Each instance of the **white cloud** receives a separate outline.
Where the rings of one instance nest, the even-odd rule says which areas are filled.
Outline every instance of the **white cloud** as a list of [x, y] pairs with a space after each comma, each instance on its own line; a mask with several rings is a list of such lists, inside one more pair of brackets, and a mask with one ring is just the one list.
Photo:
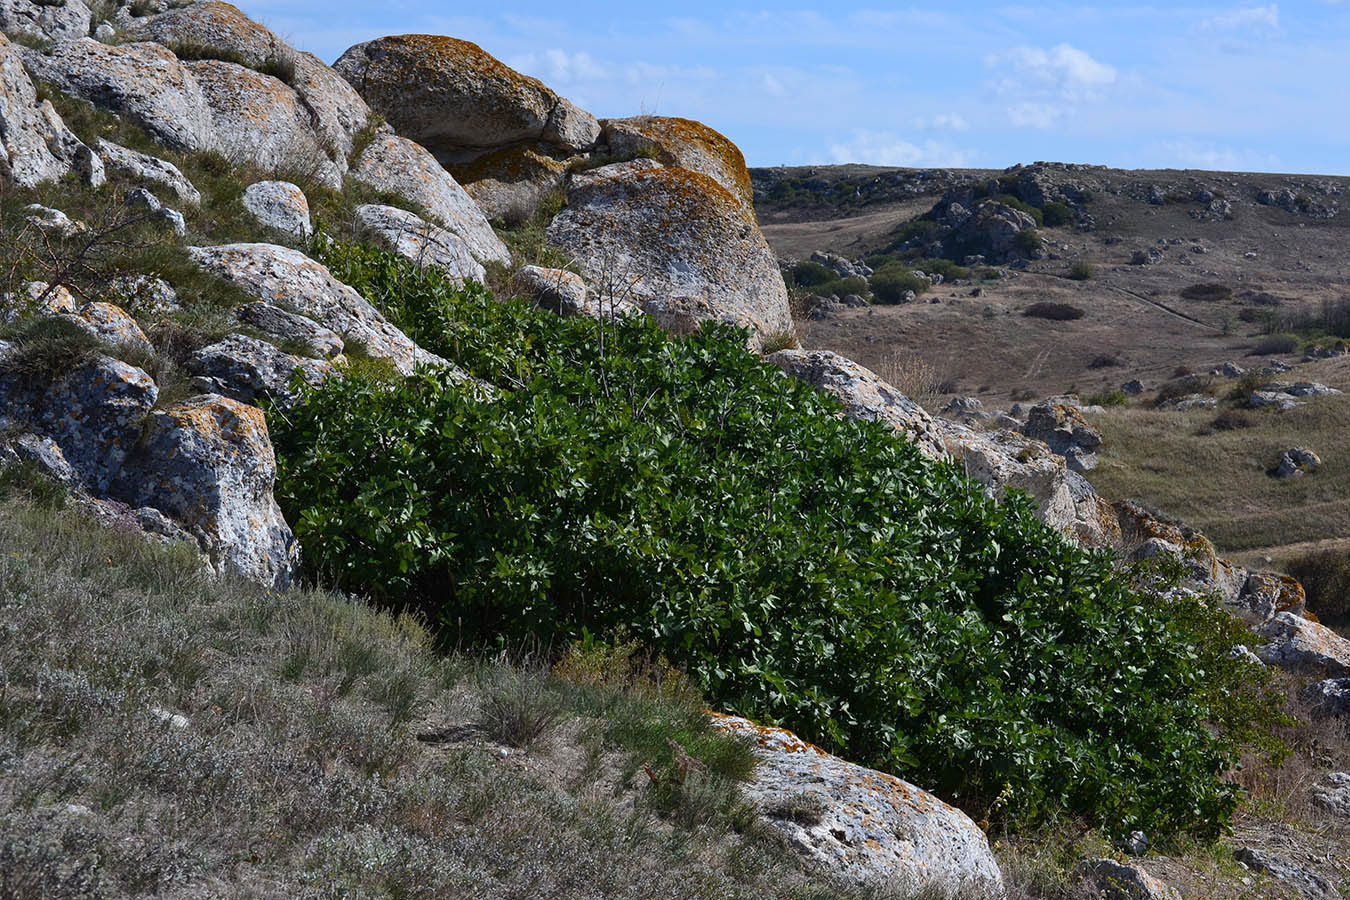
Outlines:
[[958, 113], [940, 113], [928, 118], [917, 118], [914, 123], [916, 128], [923, 130], [968, 131], [970, 126], [965, 118]]
[[1280, 28], [1278, 4], [1270, 4], [1265, 6], [1239, 8], [1204, 19], [1200, 24], [1200, 30], [1211, 31], [1276, 30]]
[[1114, 83], [1117, 78], [1117, 69], [1093, 58], [1087, 53], [1066, 43], [1062, 43], [1048, 50], [1024, 45], [986, 58], [986, 65], [992, 67], [1006, 67], [1012, 69], [1012, 74], [1003, 76], [994, 84], [1000, 93], [1026, 94], [1030, 92], [1056, 95], [1066, 100], [1076, 100], [1094, 96], [1097, 91]]
[[1161, 143], [1154, 149], [1164, 164], [1171, 163], [1180, 167], [1222, 171], [1244, 171], [1267, 172], [1281, 171], [1283, 167], [1280, 158], [1272, 154], [1257, 151], [1189, 140]]
[[506, 63], [513, 68], [530, 75], [537, 77], [546, 82], [571, 82], [602, 78], [607, 75], [607, 70], [597, 62], [586, 52], [571, 54], [559, 49], [549, 49], [539, 53], [530, 53], [509, 58]]
[[858, 163], [888, 166], [915, 167], [966, 167], [971, 163], [972, 153], [941, 141], [927, 140], [917, 144], [902, 139], [892, 133], [855, 130], [850, 141], [830, 144], [826, 159], [817, 161], [839, 164]]
[[1028, 101], [1011, 105], [1005, 111], [1011, 124], [1017, 127], [1044, 129], [1052, 129], [1065, 113], [1064, 108], [1048, 103]]

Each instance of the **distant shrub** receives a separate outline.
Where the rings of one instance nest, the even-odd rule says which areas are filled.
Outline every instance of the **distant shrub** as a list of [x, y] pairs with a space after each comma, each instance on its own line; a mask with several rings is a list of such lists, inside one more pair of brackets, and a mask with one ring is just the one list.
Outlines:
[[1343, 628], [1350, 625], [1350, 552], [1342, 550], [1325, 550], [1307, 554], [1292, 561], [1287, 567], [1288, 573], [1299, 581], [1305, 589], [1308, 608], [1317, 614], [1322, 623], [1333, 628]]
[[896, 228], [892, 235], [893, 242], [898, 244], [913, 240], [926, 241], [932, 241], [938, 239], [944, 230], [942, 226], [934, 220], [926, 218], [919, 218], [902, 224]]
[[1118, 366], [1122, 363], [1116, 356], [1108, 354], [1101, 354], [1094, 357], [1089, 364], [1089, 369], [1099, 369]]
[[1275, 334], [1262, 337], [1254, 346], [1249, 355], [1271, 355], [1293, 353], [1300, 347], [1300, 340], [1292, 334]]
[[1042, 301], [1030, 305], [1023, 312], [1024, 316], [1041, 318], [1058, 321], [1067, 321], [1081, 319], [1085, 314], [1084, 310], [1066, 303]]
[[1084, 402], [1088, 405], [1107, 407], [1127, 406], [1129, 397], [1122, 391], [1118, 389], [1110, 389], [1087, 397]]
[[1062, 202], [1054, 201], [1045, 204], [1041, 209], [1043, 225], [1047, 227], [1058, 227], [1070, 224], [1074, 221], [1074, 215], [1072, 209]]
[[1216, 431], [1231, 431], [1244, 429], [1252, 427], [1256, 424], [1249, 414], [1237, 409], [1223, 410], [1212, 422], [1210, 427]]
[[810, 288], [812, 293], [821, 296], [845, 296], [854, 294], [867, 298], [870, 293], [868, 279], [856, 276], [846, 278], [839, 278], [816, 285]]
[[1069, 267], [1068, 276], [1071, 280], [1083, 281], [1089, 280], [1095, 276], [1095, 268], [1092, 264], [1085, 261], [1076, 261]]
[[1023, 255], [1029, 258], [1038, 255], [1044, 248], [1044, 241], [1039, 231], [1032, 229], [1024, 229], [1015, 235], [1013, 241], [1014, 247]]
[[798, 262], [791, 270], [793, 280], [796, 285], [804, 287], [813, 287], [839, 279], [839, 275], [832, 269], [822, 264], [809, 260]]
[[1155, 399], [1155, 406], [1161, 406], [1183, 397], [1196, 394], [1210, 394], [1214, 389], [1213, 377], [1205, 375], [1186, 374], [1166, 382], [1161, 386]]
[[1190, 300], [1216, 302], [1225, 302], [1231, 300], [1233, 296], [1233, 292], [1230, 286], [1217, 283], [1201, 283], [1187, 286], [1179, 293], [1184, 298]]
[[926, 279], [919, 276], [911, 269], [898, 263], [889, 263], [874, 273], [870, 280], [871, 291], [877, 302], [891, 304], [904, 302], [905, 291], [911, 291], [917, 296], [930, 289], [931, 283]]
[[970, 279], [973, 274], [972, 269], [961, 266], [950, 260], [939, 258], [923, 258], [913, 261], [913, 268], [929, 274], [939, 274], [947, 281]]

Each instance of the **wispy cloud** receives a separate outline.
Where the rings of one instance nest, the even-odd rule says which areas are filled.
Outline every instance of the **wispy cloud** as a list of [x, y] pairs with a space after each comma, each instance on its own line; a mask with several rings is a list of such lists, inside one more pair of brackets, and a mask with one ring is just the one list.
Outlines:
[[1282, 167], [1280, 158], [1273, 154], [1249, 149], [1189, 140], [1159, 143], [1155, 149], [1164, 164], [1170, 163], [1183, 168], [1195, 168], [1222, 171], [1279, 171]]
[[1053, 94], [1067, 100], [1077, 100], [1094, 95], [1097, 90], [1115, 82], [1117, 78], [1116, 68], [1095, 59], [1086, 52], [1066, 43], [1062, 43], [1048, 50], [1029, 46], [1018, 46], [1005, 53], [991, 55], [986, 58], [986, 65], [995, 68], [1011, 69], [1011, 74], [1005, 75], [998, 83], [1001, 90], [1008, 93], [1024, 93], [1029, 90]]
[[961, 114], [954, 112], [936, 114], [930, 117], [920, 117], [914, 121], [915, 127], [921, 130], [944, 131], [956, 131], [961, 132], [969, 130], [969, 123]]
[[927, 140], [917, 144], [903, 139], [890, 132], [855, 130], [850, 140], [831, 144], [826, 158], [818, 162], [843, 163], [864, 163], [877, 165], [915, 167], [964, 167], [970, 164], [974, 156], [971, 152], [942, 141]]
[[1239, 8], [1209, 17], [1201, 21], [1199, 27], [1202, 31], [1221, 32], [1248, 31], [1256, 30], [1261, 31], [1279, 30], [1280, 26], [1280, 13], [1277, 3], [1263, 6]]
[[607, 67], [601, 65], [587, 52], [568, 53], [559, 49], [549, 49], [541, 52], [510, 57], [506, 61], [508, 65], [524, 73], [537, 77], [546, 82], [568, 83], [607, 77], [609, 73]]

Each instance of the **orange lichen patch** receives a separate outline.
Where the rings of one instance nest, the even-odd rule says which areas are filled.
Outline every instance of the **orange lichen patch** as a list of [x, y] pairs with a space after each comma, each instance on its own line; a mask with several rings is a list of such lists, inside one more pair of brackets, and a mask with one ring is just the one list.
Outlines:
[[1305, 611], [1306, 595], [1304, 588], [1298, 580], [1286, 574], [1279, 574], [1278, 579], [1278, 593], [1275, 608], [1277, 612], [1288, 611], [1301, 615], [1313, 622], [1318, 621], [1314, 615]]
[[1128, 502], [1121, 502], [1116, 504], [1123, 540], [1130, 546], [1135, 546], [1149, 539], [1156, 539], [1179, 545], [1185, 545], [1187, 541], [1181, 529], [1177, 526], [1157, 520], [1140, 507]]
[[514, 183], [552, 176], [560, 177], [566, 170], [566, 165], [562, 162], [539, 152], [531, 142], [505, 147], [482, 155], [464, 164], [447, 166], [448, 170], [455, 179], [465, 186], [483, 180], [492, 180], [508, 183]]
[[502, 63], [475, 43], [446, 36], [419, 34], [407, 34], [382, 38], [378, 42], [383, 50], [401, 55], [415, 64], [417, 71], [457, 71], [471, 69], [485, 77], [537, 91], [548, 96], [557, 96], [538, 79], [523, 74]]
[[741, 717], [708, 711], [710, 717], [714, 726], [723, 730], [752, 737], [760, 747], [773, 749], [786, 753], [813, 753], [820, 756], [830, 756], [827, 752], [813, 744], [803, 740], [793, 733], [779, 727], [759, 725]]
[[1122, 538], [1122, 531], [1117, 512], [1109, 502], [1099, 496], [1094, 495], [1089, 503], [1078, 508], [1078, 522], [1076, 528], [1076, 533], [1081, 543], [1088, 547], [1105, 548], [1117, 546]]
[[620, 150], [646, 150], [662, 163], [695, 171], [711, 176], [743, 204], [753, 210], [753, 189], [743, 155], [737, 146], [722, 134], [697, 121], [672, 117], [642, 116], [623, 120], [610, 120], [605, 124], [611, 145]]

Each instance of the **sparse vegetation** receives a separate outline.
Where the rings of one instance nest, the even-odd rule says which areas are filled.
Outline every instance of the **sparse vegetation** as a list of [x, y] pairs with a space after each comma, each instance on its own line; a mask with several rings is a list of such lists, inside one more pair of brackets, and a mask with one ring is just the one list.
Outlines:
[[1023, 316], [1041, 318], [1056, 321], [1070, 321], [1082, 318], [1086, 314], [1083, 309], [1066, 303], [1042, 301], [1030, 305], [1024, 309]]
[[1092, 279], [1095, 274], [1095, 268], [1092, 264], [1085, 261], [1076, 261], [1069, 267], [1068, 276], [1071, 280], [1084, 281]]
[[1060, 227], [1070, 224], [1074, 221], [1073, 210], [1067, 205], [1058, 201], [1052, 201], [1041, 207], [1042, 223], [1045, 227]]
[[1250, 355], [1272, 355], [1292, 353], [1297, 351], [1300, 345], [1300, 341], [1294, 334], [1274, 334], [1265, 336], [1256, 342], [1251, 351], [1249, 351]]
[[1233, 295], [1232, 288], [1227, 285], [1215, 283], [1200, 283], [1188, 286], [1181, 290], [1180, 294], [1184, 299], [1208, 302], [1226, 302], [1232, 299]]
[[1016, 250], [1028, 258], [1034, 258], [1044, 250], [1044, 240], [1039, 231], [1029, 228], [1018, 232], [1014, 237], [1013, 243]]
[[918, 275], [911, 269], [899, 263], [891, 262], [874, 271], [870, 281], [871, 290], [878, 303], [894, 304], [905, 302], [906, 294], [910, 292], [917, 296], [931, 289], [931, 281]]
[[1128, 395], [1118, 389], [1109, 389], [1087, 397], [1084, 402], [1088, 405], [1093, 406], [1109, 407], [1124, 406], [1128, 404]]

